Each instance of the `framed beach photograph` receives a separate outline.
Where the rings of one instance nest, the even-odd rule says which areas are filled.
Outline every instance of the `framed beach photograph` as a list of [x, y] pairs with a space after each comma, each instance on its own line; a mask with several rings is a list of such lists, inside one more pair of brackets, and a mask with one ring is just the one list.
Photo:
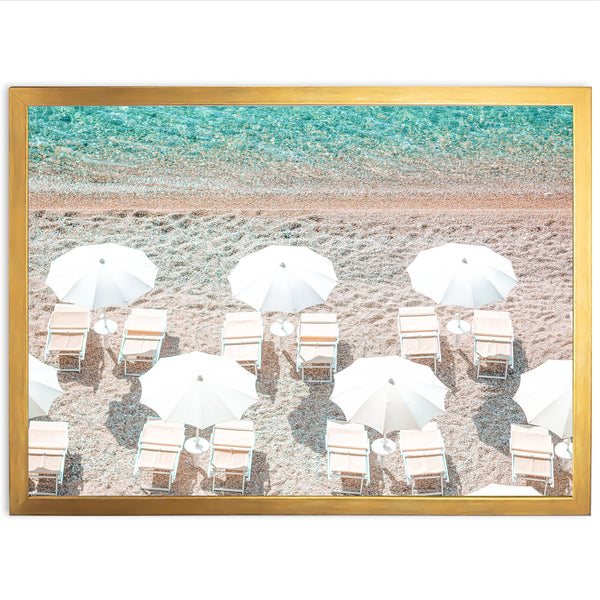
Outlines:
[[582, 87], [139, 87], [23, 88], [9, 89], [10, 221], [9, 293], [10, 512], [20, 514], [589, 514], [590, 506], [591, 395], [591, 89]]

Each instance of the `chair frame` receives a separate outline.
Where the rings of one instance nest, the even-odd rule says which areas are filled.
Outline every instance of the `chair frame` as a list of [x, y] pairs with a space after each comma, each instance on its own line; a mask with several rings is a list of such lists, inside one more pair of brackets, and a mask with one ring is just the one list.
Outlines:
[[[506, 380], [509, 368], [514, 369], [514, 333], [510, 336], [497, 336], [476, 334], [475, 329], [475, 323], [473, 323], [472, 333], [474, 344], [474, 365], [477, 367], [476, 378], [499, 379]], [[478, 342], [505, 343], [509, 343], [510, 347], [510, 357], [479, 357], [477, 348]], [[481, 374], [481, 368], [483, 364], [504, 365], [504, 373], [501, 375]], [[491, 319], [500, 315], [495, 311], [474, 311], [477, 312], [484, 312], [489, 314]], [[512, 322], [508, 313], [500, 313], [506, 315], [512, 327]], [[473, 320], [475, 322], [477, 317], [475, 313]]]
[[[165, 321], [165, 329], [160, 333], [156, 333], [150, 332], [137, 335], [128, 335], [127, 323], [125, 324], [123, 334], [118, 360], [118, 364], [123, 363], [125, 376], [132, 376], [137, 377], [141, 376], [144, 372], [128, 372], [127, 367], [127, 363], [151, 363], [153, 367], [159, 359], [163, 341], [166, 335], [167, 325]], [[157, 347], [154, 355], [149, 357], [137, 356], [134, 358], [127, 357], [123, 354], [127, 340], [157, 341]]]
[[[28, 470], [28, 477], [37, 482], [34, 490], [29, 492], [29, 495], [33, 496], [37, 495], [52, 496], [58, 496], [58, 486], [62, 485], [66, 460], [66, 456], [68, 451], [68, 425], [67, 427], [67, 434], [66, 447], [63, 449], [37, 449], [36, 447], [34, 454], [44, 456], [59, 456], [61, 457], [59, 473], [36, 473]], [[50, 480], [54, 478], [55, 484], [55, 488], [54, 493], [48, 492], [40, 492], [36, 490], [40, 480]], [[27, 454], [32, 454], [30, 449]]]
[[[327, 446], [327, 471], [328, 479], [333, 482], [337, 476], [340, 480], [340, 484], [343, 479], [360, 480], [361, 483], [359, 493], [341, 489], [335, 489], [332, 484], [332, 494], [337, 493], [347, 495], [362, 495], [365, 484], [368, 486], [370, 485], [370, 463], [369, 459], [370, 451], [370, 445], [367, 437], [367, 449], [363, 450], [362, 448], [350, 449], [352, 448], [345, 449], [335, 446], [331, 447]], [[363, 456], [363, 451], [365, 456], [366, 471], [364, 475], [359, 475], [344, 471], [333, 471], [331, 467], [331, 454], [350, 454], [356, 456]], [[347, 425], [348, 423], [330, 420], [329, 422], [341, 425]], [[347, 449], [347, 452], [342, 451]]]
[[[445, 445], [442, 438], [440, 448], [429, 450], [404, 450], [401, 445], [400, 449], [402, 455], [407, 485], [411, 485], [411, 495], [423, 496], [444, 495], [444, 480], [449, 483], [449, 476], [447, 462], [445, 452]], [[443, 462], [444, 470], [442, 474], [420, 475], [411, 475], [408, 465], [408, 459], [413, 458], [427, 457], [428, 456], [441, 456]], [[419, 480], [440, 480], [440, 492], [433, 492], [415, 493], [415, 485]]]
[[[513, 450], [512, 432], [511, 434], [509, 445], [511, 456], [512, 482], [516, 483], [520, 478], [527, 482], [545, 483], [544, 496], [546, 495], [548, 484], [554, 488], [554, 456], [553, 451], [545, 453], [541, 452], [518, 450]], [[550, 478], [540, 476], [515, 474], [515, 457], [529, 458], [541, 460], [548, 460], [550, 463]], [[520, 427], [535, 429], [545, 429], [538, 426], [532, 425], [519, 424]]]
[[[215, 446], [214, 439], [216, 430], [220, 427], [217, 423], [213, 428], [210, 441], [210, 449], [209, 464], [207, 476], [212, 478], [212, 492], [219, 491], [245, 494], [245, 483], [251, 479], [253, 452], [255, 443], [247, 447], [224, 445], [219, 444]], [[242, 451], [249, 453], [248, 454], [245, 470], [216, 468], [213, 464], [214, 450], [219, 450]], [[231, 488], [216, 486], [216, 478], [217, 474], [228, 476], [229, 475], [242, 477], [242, 483], [241, 488]], [[240, 428], [239, 431], [252, 431], [254, 434], [254, 425], [251, 430]], [[227, 427], [227, 429], [235, 429], [232, 427]]]
[[[44, 355], [44, 359], [47, 360], [48, 356], [57, 356], [59, 360], [57, 370], [63, 372], [81, 372], [81, 364], [84, 359], [87, 345], [87, 339], [91, 322], [90, 313], [88, 309], [88, 323], [86, 329], [64, 329], [51, 327], [52, 315], [49, 318], [47, 330], [47, 338]], [[79, 352], [65, 351], [52, 351], [50, 348], [52, 337], [54, 333], [65, 335], [83, 335], [83, 341], [82, 348]], [[77, 358], [77, 368], [60, 368], [60, 357]], [[55, 306], [53, 313], [56, 312], [56, 306], [72, 306], [68, 304], [60, 303]]]
[[[242, 367], [249, 367], [253, 369], [255, 376], [262, 367], [262, 354], [263, 334], [259, 337], [241, 338], [224, 338], [225, 324], [222, 329], [221, 340], [221, 353], [224, 357], [227, 346], [238, 346], [248, 344], [258, 344], [258, 358], [256, 361], [236, 360]], [[263, 322], [260, 313], [250, 312], [228, 313], [225, 316], [225, 321], [233, 322], [238, 321], [255, 321], [260, 322], [261, 330], [263, 329]], [[246, 319], [239, 318], [227, 319], [234, 315], [241, 316], [246, 314], [250, 317]], [[250, 318], [253, 314], [255, 318]]]
[[[410, 360], [413, 358], [420, 359], [433, 359], [434, 367], [434, 373], [437, 373], [437, 363], [441, 361], [441, 350], [439, 322], [437, 316], [433, 307], [400, 307], [398, 312], [397, 323], [398, 332], [400, 337], [401, 357]], [[401, 318], [412, 317], [418, 317], [420, 316], [433, 316], [436, 320], [437, 329], [434, 331], [403, 331], [401, 327]], [[406, 352], [405, 345], [406, 340], [418, 338], [419, 339], [428, 338], [436, 339], [438, 349], [437, 353], [427, 353], [409, 354]], [[408, 314], [402, 314], [402, 311], [408, 309]]]
[[[176, 477], [180, 457], [183, 446], [183, 440], [178, 449], [174, 446], [173, 454], [176, 455], [173, 468], [169, 471], [162, 469], [153, 469], [139, 468], [139, 461], [143, 450], [148, 450], [142, 441], [143, 431], [143, 429], [138, 442], [138, 449], [136, 455], [132, 480], [135, 480], [140, 470], [141, 471], [153, 475], [169, 476], [169, 483], [167, 487], [151, 486], [144, 486], [140, 485], [140, 489], [152, 491], [160, 491], [172, 493], [172, 485]], [[164, 422], [160, 419], [155, 417], [149, 417], [146, 423], [153, 421]]]
[[[329, 325], [333, 324], [337, 325], [337, 315], [333, 321], [310, 321], [309, 318], [314, 318], [312, 313], [306, 313], [301, 315], [301, 319], [297, 331], [296, 371], [301, 373], [302, 382], [311, 383], [332, 383], [334, 374], [337, 370], [337, 366], [339, 335], [339, 325], [338, 328], [338, 337], [334, 340], [313, 341], [301, 340], [301, 330], [303, 324], [325, 324]], [[301, 357], [301, 351], [303, 347], [320, 347], [333, 348], [333, 357], [331, 362], [328, 361], [323, 363], [313, 362], [306, 364]], [[325, 370], [328, 374], [327, 378], [321, 379], [317, 378], [307, 379], [305, 373], [306, 370]], [[306, 316], [307, 320], [304, 320]]]

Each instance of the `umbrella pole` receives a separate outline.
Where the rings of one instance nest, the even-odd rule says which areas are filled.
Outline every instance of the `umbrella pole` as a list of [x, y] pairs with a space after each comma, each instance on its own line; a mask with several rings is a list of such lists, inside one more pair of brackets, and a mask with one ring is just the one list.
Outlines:
[[461, 326], [461, 308], [463, 308], [459, 306], [458, 317], [458, 327], [460, 330]]
[[199, 443], [199, 429], [200, 428], [196, 427], [196, 448], [199, 448], [200, 444]]

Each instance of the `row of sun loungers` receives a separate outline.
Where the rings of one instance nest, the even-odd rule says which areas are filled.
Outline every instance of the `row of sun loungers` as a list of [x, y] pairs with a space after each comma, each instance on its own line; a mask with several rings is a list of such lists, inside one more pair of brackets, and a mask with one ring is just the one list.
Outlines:
[[[328, 421], [326, 428], [327, 474], [334, 485], [332, 493], [361, 495], [370, 482], [370, 445], [365, 427], [359, 424]], [[212, 480], [212, 491], [244, 493], [246, 482], [250, 479], [255, 438], [254, 427], [252, 421], [242, 420], [215, 425], [211, 436], [208, 475]], [[404, 430], [399, 432], [399, 444], [404, 466], [406, 481], [413, 495], [444, 495], [444, 482], [449, 482], [449, 477], [444, 442], [436, 423], [430, 423], [421, 430]], [[133, 479], [142, 474], [167, 478], [167, 485], [146, 485], [141, 488], [147, 490], [171, 492], [185, 439], [183, 423], [169, 423], [151, 417], [145, 424], [139, 439], [133, 474]], [[32, 495], [56, 495], [63, 478], [68, 447], [68, 424], [63, 422], [32, 422], [29, 428], [29, 477], [36, 483]], [[513, 424], [511, 428], [510, 447], [513, 481], [523, 480], [544, 483], [544, 495], [548, 485], [554, 486], [553, 448], [550, 433], [543, 427]], [[439, 482], [439, 489], [423, 488], [422, 483]], [[49, 491], [40, 483], [45, 480], [54, 482], [54, 489]], [[359, 483], [358, 489], [346, 486], [348, 482]], [[217, 486], [216, 477], [223, 477], [225, 483]], [[240, 481], [236, 487], [228, 486], [227, 481]]]

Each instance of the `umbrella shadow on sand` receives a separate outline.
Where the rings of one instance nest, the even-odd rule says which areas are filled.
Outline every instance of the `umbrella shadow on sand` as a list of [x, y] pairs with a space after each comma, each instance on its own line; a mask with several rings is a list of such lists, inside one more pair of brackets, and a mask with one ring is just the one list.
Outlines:
[[322, 455], [326, 454], [326, 426], [327, 420], [346, 421], [343, 411], [334, 403], [330, 399], [334, 384], [324, 383], [308, 383], [309, 393], [294, 410], [289, 413], [288, 420], [294, 440], [308, 447], [316, 453]]
[[161, 348], [160, 356], [159, 358], [174, 356], [180, 354], [179, 346], [180, 342], [180, 338], [172, 335], [166, 334], [163, 340]]
[[62, 489], [59, 486], [60, 495], [67, 496], [79, 496], [83, 488], [83, 470], [81, 454], [68, 452], [65, 459], [65, 465]]
[[278, 390], [278, 384], [280, 369], [279, 352], [275, 349], [275, 345], [272, 341], [263, 342], [261, 368], [258, 374], [257, 381], [257, 392], [262, 395], [266, 395], [270, 398], [271, 402], [275, 402], [276, 395]]
[[[445, 385], [452, 391], [456, 391], [455, 362], [455, 354], [454, 350], [443, 336], [440, 340], [440, 350], [442, 359], [437, 366], [436, 375], [444, 385]], [[423, 360], [422, 363], [431, 366], [432, 362], [430, 358], [428, 361]]]
[[109, 403], [108, 415], [105, 424], [115, 439], [120, 445], [131, 448], [137, 447], [138, 441], [143, 428], [149, 416], [154, 414], [152, 410], [140, 403], [141, 389], [141, 385], [137, 377], [132, 378], [129, 392], [123, 395], [121, 400], [113, 401]]

